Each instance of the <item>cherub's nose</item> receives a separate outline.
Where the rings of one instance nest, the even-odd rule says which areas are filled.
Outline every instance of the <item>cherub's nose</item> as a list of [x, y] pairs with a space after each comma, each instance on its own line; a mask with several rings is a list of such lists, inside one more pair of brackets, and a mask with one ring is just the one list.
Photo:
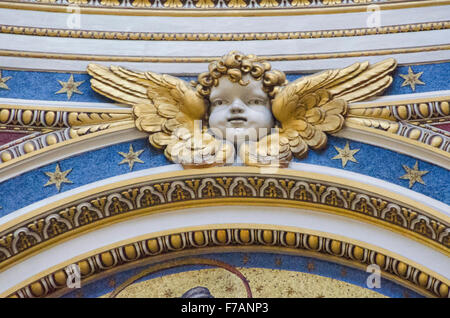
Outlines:
[[231, 113], [236, 114], [243, 113], [245, 109], [245, 104], [239, 99], [235, 99], [230, 106], [230, 109]]

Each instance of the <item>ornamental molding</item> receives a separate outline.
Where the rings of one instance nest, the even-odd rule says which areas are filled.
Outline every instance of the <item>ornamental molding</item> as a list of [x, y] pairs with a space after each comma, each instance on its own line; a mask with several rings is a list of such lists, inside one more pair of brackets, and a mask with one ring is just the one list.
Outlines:
[[402, 103], [396, 102], [376, 103], [372, 104], [370, 103], [358, 105], [353, 105], [349, 110], [347, 122], [384, 131], [422, 143], [444, 151], [450, 153], [450, 133], [432, 126], [436, 124], [447, 122], [450, 120], [450, 114], [449, 97], [441, 97], [439, 98], [410, 100]]
[[[41, 58], [61, 60], [71, 60], [97, 62], [124, 62], [147, 63], [208, 63], [216, 61], [219, 57], [173, 57], [151, 56], [134, 56], [112, 55], [73, 54], [27, 51], [12, 50], [0, 50], [0, 56], [23, 58]], [[269, 62], [288, 61], [294, 61], [315, 60], [373, 56], [378, 56], [400, 54], [419, 53], [450, 50], [450, 44], [423, 46], [403, 48], [386, 49], [342, 52], [336, 53], [291, 54], [285, 55], [281, 55], [259, 56], [259, 58]]]
[[383, 10], [435, 6], [449, 4], [447, 0], [439, 0], [431, 2], [423, 1], [383, 0], [199, 0], [195, 1], [191, 0], [52, 0], [44, 2], [40, 0], [12, 0], [7, 2], [0, 2], [0, 7], [15, 9], [58, 12], [69, 12], [75, 8], [82, 13], [91, 14], [153, 15], [170, 16], [251, 16], [258, 15], [262, 16], [273, 15], [323, 14], [330, 13], [367, 12], [370, 5], [376, 4], [378, 8]]
[[0, 24], [0, 33], [20, 35], [26, 35], [50, 37], [73, 38], [96, 39], [119, 40], [165, 41], [246, 41], [269, 40], [308, 39], [347, 37], [404, 33], [450, 29], [450, 21], [442, 21], [438, 22], [431, 22], [384, 26], [382, 27], [341, 29], [310, 31], [272, 32], [230, 33], [198, 33], [136, 32], [106, 31], [62, 29], [35, 27], [8, 25]]
[[86, 231], [91, 230], [128, 218], [171, 210], [203, 206], [217, 206], [229, 204], [279, 206], [303, 208], [346, 216], [374, 224], [405, 235], [448, 255], [450, 244], [449, 218], [421, 205], [398, 195], [392, 197], [376, 188], [327, 176], [326, 178], [301, 177], [292, 172], [266, 176], [257, 173], [247, 173], [241, 169], [230, 167], [194, 174], [182, 171], [178, 173], [169, 173], [167, 177], [161, 178], [154, 176], [140, 178], [139, 183], [135, 180], [127, 181], [127, 185], [113, 184], [105, 188], [96, 189], [64, 199], [10, 221], [0, 227], [0, 269], [2, 270], [19, 262], [25, 257], [36, 253], [65, 239], [77, 236]]
[[[128, 126], [133, 123], [130, 110], [121, 110], [104, 112], [105, 110], [85, 109], [43, 108], [39, 107], [4, 105], [0, 105], [0, 129], [3, 131], [23, 131], [31, 134], [1, 146], [0, 147], [0, 161], [5, 163], [23, 156], [52, 146], [64, 144], [73, 139], [85, 135], [99, 132], [118, 127], [122, 128]], [[74, 131], [71, 127], [76, 125], [89, 126], [84, 129]]]
[[[166, 261], [168, 266], [174, 264], [169, 260], [181, 256], [191, 256], [205, 253], [239, 251], [243, 249], [257, 252], [260, 251], [298, 254], [321, 258], [330, 261], [365, 269], [367, 265], [376, 264], [380, 267], [384, 277], [414, 290], [426, 296], [447, 298], [449, 294], [448, 285], [448, 280], [418, 265], [376, 247], [349, 241], [344, 238], [338, 238], [326, 233], [314, 233], [290, 229], [288, 230], [271, 228], [267, 226], [256, 225], [252, 228], [244, 227], [225, 227], [212, 227], [187, 231], [175, 232], [139, 240], [131, 240], [113, 248], [106, 248], [101, 252], [71, 260], [71, 264], [79, 265], [81, 276], [81, 283], [85, 285], [105, 275], [107, 271], [111, 273], [135, 266], [158, 263]], [[6, 292], [3, 296], [16, 298], [57, 297], [68, 292], [66, 280], [71, 273], [68, 264], [51, 269], [49, 274], [40, 274], [16, 287]], [[184, 264], [194, 264], [197, 259], [191, 257], [180, 263]], [[115, 297], [120, 291], [120, 286], [112, 292], [111, 297]], [[165, 267], [160, 264], [154, 267], [160, 269]]]

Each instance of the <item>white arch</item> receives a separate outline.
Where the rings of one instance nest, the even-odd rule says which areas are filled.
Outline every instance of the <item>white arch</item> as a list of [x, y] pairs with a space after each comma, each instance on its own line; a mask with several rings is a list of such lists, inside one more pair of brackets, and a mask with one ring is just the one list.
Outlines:
[[450, 277], [450, 261], [447, 256], [427, 246], [386, 229], [345, 217], [303, 209], [274, 207], [236, 206], [220, 206], [217, 207], [193, 208], [144, 216], [123, 221], [76, 237], [45, 250], [20, 262], [0, 273], [0, 294], [33, 276], [56, 265], [69, 261], [73, 258], [116, 243], [152, 233], [156, 234], [165, 231], [185, 229], [189, 230], [201, 226], [208, 226], [225, 227], [234, 225], [241, 227], [257, 225], [269, 225], [286, 228], [296, 228], [329, 233], [336, 236], [343, 237], [379, 247], [406, 258], [444, 277]]

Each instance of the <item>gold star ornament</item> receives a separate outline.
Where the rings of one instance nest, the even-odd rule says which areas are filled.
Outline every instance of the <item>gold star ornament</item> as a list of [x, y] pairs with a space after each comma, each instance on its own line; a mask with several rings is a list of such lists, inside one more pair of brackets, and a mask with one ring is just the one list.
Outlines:
[[402, 87], [407, 86], [405, 85], [410, 85], [412, 90], [415, 91], [415, 86], [416, 84], [425, 85], [425, 83], [420, 80], [419, 79], [423, 72], [416, 73], [416, 74], [412, 71], [411, 67], [409, 67], [408, 72], [408, 74], [399, 74], [404, 80], [404, 81], [401, 86]]
[[11, 76], [6, 77], [2, 77], [1, 70], [0, 73], [0, 88], [4, 89], [8, 89], [9, 91], [9, 87], [5, 84], [10, 78], [11, 80]]
[[59, 91], [55, 92], [55, 94], [60, 94], [65, 93], [67, 94], [67, 98], [69, 101], [73, 93], [82, 94], [83, 94], [78, 88], [84, 81], [75, 82], [73, 76], [73, 74], [72, 74], [67, 82], [65, 82], [58, 80], [58, 81], [62, 87]]
[[342, 161], [342, 167], [345, 167], [348, 161], [351, 161], [357, 163], [359, 162], [354, 158], [354, 155], [361, 149], [350, 149], [348, 140], [345, 146], [343, 149], [336, 146], [334, 146], [334, 147], [338, 153], [339, 154], [332, 158], [334, 160], [341, 159]]
[[140, 150], [136, 152], [134, 152], [132, 145], [130, 145], [128, 153], [119, 152], [117, 152], [125, 158], [119, 163], [119, 165], [121, 164], [128, 163], [131, 172], [132, 168], [133, 170], [134, 163], [143, 163], [145, 162], [138, 158], [144, 150]]
[[420, 171], [418, 168], [418, 162], [417, 160], [413, 168], [411, 168], [405, 165], [402, 165], [404, 170], [406, 171], [406, 174], [398, 178], [409, 180], [409, 188], [413, 188], [411, 187], [417, 182], [421, 183], [421, 184], [425, 185], [425, 183], [422, 178], [422, 176], [428, 173], [430, 171]]
[[59, 192], [60, 192], [61, 184], [64, 183], [73, 183], [73, 182], [67, 179], [67, 175], [73, 170], [71, 169], [61, 172], [59, 165], [58, 163], [56, 166], [55, 172], [45, 172], [46, 175], [50, 178], [48, 182], [44, 185], [44, 187], [49, 186], [54, 184]]

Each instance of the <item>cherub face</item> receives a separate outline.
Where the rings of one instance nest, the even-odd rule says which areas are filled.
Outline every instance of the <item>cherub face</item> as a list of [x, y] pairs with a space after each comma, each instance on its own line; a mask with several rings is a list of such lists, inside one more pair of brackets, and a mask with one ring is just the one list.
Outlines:
[[232, 82], [225, 76], [220, 78], [218, 86], [211, 89], [210, 100], [210, 107], [209, 126], [215, 131], [219, 130], [223, 138], [235, 143], [246, 139], [254, 141], [270, 133], [270, 129], [274, 126], [274, 121], [271, 110], [270, 100], [267, 94], [263, 90], [262, 80], [258, 81], [248, 74], [243, 77], [244, 82], [249, 82], [249, 85], [243, 86], [238, 83]]

